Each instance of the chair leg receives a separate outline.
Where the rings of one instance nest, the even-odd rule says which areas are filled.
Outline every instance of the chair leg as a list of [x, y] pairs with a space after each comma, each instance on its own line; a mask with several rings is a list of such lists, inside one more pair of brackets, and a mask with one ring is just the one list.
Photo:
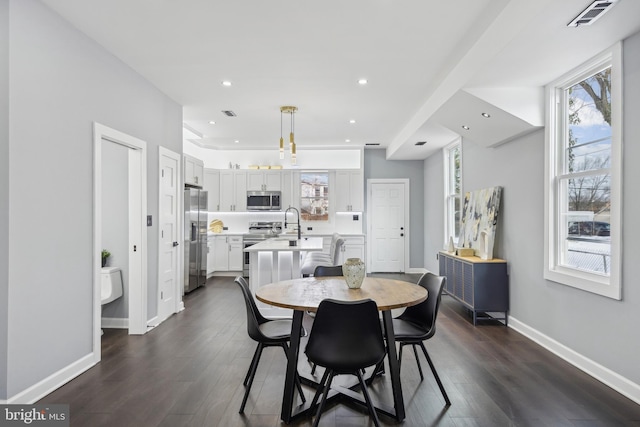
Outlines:
[[250, 391], [255, 375], [261, 354], [264, 347], [262, 343], [259, 343], [256, 352], [254, 356], [256, 362], [251, 364], [250, 370], [250, 374], [243, 399], [239, 412], [239, 413], [243, 413]]
[[418, 353], [416, 348], [417, 344], [412, 344], [412, 346], [416, 361], [420, 376], [422, 382], [424, 379], [424, 377], [423, 372], [421, 368], [421, 365], [419, 360]]
[[334, 375], [334, 371], [327, 369], [329, 372], [328, 378], [324, 387], [323, 395], [316, 416], [316, 418], [313, 424], [313, 427], [317, 427], [318, 426], [322, 411], [323, 411], [330, 388]]
[[438, 385], [443, 396], [445, 400], [447, 406], [451, 406], [451, 403], [446, 392], [442, 383], [438, 375], [434, 365], [423, 343], [421, 341], [420, 345], [426, 358], [429, 365]]
[[[307, 402], [306, 401], [303, 390], [302, 390], [300, 378], [296, 369], [295, 382], [296, 386], [298, 390], [300, 397], [303, 403]], [[288, 347], [286, 343], [282, 343], [282, 347], [285, 353], [287, 360], [288, 358]]]
[[257, 360], [259, 359], [258, 353], [260, 348], [260, 344], [258, 344], [254, 353], [250, 366], [248, 370], [245, 378], [242, 385], [246, 386], [248, 381], [251, 374], [252, 369], [253, 369], [255, 364], [257, 364]]
[[312, 409], [317, 403], [319, 397], [322, 393], [324, 390], [324, 386], [327, 379], [329, 375], [330, 371], [329, 369], [325, 369], [325, 371], [315, 393], [309, 408]]
[[375, 409], [373, 405], [364, 380], [360, 371], [356, 371], [356, 374], [360, 383], [362, 390], [370, 415], [373, 418], [374, 426], [379, 427], [379, 420]]

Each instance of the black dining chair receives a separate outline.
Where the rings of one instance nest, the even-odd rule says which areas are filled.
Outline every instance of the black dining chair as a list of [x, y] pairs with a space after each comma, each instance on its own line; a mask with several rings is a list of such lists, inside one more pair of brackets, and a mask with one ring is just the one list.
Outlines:
[[343, 276], [342, 265], [330, 266], [319, 265], [315, 269], [313, 275], [315, 277], [324, 277], [339, 276]]
[[[313, 275], [315, 277], [338, 277], [336, 276], [343, 277], [342, 265], [332, 266], [328, 266], [320, 265], [315, 268]], [[315, 374], [316, 366], [314, 363], [311, 370], [311, 374], [313, 375]], [[309, 312], [308, 313], [310, 316], [315, 317], [315, 313]]]
[[[246, 307], [248, 336], [258, 343], [248, 371], [244, 380], [243, 384], [246, 388], [242, 403], [240, 408], [239, 413], [243, 413], [257, 369], [262, 352], [265, 347], [274, 346], [282, 347], [288, 359], [288, 348], [292, 326], [292, 321], [287, 319], [279, 320], [270, 320], [262, 316], [258, 309], [252, 294], [246, 281], [243, 277], [237, 276], [234, 281], [241, 287]], [[295, 382], [301, 398], [302, 402], [306, 402], [306, 400], [301, 386], [299, 377], [296, 375]], [[306, 335], [306, 331], [303, 329], [300, 334]]]
[[367, 407], [375, 425], [379, 427], [379, 421], [371, 400], [362, 374], [361, 369], [376, 365], [385, 357], [386, 352], [376, 303], [370, 299], [351, 302], [325, 299], [319, 305], [305, 351], [309, 360], [321, 367], [325, 367], [325, 371], [311, 404], [311, 408], [315, 407], [321, 393], [322, 399], [318, 408], [313, 426], [318, 425], [334, 376], [344, 374], [352, 374], [358, 378]]
[[413, 349], [421, 379], [424, 380], [424, 378], [417, 351], [415, 346], [420, 346], [429, 365], [447, 405], [451, 405], [450, 401], [433, 363], [425, 347], [423, 342], [433, 337], [436, 331], [436, 321], [442, 294], [446, 279], [445, 277], [435, 275], [431, 273], [425, 273], [420, 279], [418, 284], [426, 289], [428, 293], [427, 299], [420, 304], [408, 307], [401, 315], [393, 319], [393, 324], [395, 340], [400, 344], [400, 348], [398, 356], [399, 360], [399, 366], [401, 366], [402, 356], [402, 350], [405, 345], [411, 345]]

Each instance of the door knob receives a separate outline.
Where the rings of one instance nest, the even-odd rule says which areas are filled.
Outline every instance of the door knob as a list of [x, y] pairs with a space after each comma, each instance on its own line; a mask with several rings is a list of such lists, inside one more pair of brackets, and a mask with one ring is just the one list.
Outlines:
[[179, 245], [180, 244], [176, 241], [173, 242], [173, 247], [175, 247]]
[[400, 230], [404, 230], [404, 227], [400, 227]]
[[404, 233], [401, 233], [400, 236], [403, 237], [404, 235]]

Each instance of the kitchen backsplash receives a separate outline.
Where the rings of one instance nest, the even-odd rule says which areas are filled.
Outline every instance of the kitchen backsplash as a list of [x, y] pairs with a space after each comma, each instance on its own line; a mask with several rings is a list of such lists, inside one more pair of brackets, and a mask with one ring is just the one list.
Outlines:
[[[302, 222], [302, 232], [306, 234], [330, 234], [334, 232], [345, 234], [364, 234], [364, 225], [362, 213], [342, 213], [334, 215], [333, 221], [329, 222]], [[208, 212], [208, 222], [217, 219], [221, 220], [226, 228], [225, 232], [242, 234], [248, 232], [248, 226], [249, 222], [262, 221], [280, 221], [284, 222], [285, 217], [284, 212]], [[297, 222], [295, 212], [291, 211], [287, 214], [287, 221], [293, 225]], [[353, 220], [355, 214], [359, 219]], [[312, 230], [307, 230], [308, 227], [312, 227]]]

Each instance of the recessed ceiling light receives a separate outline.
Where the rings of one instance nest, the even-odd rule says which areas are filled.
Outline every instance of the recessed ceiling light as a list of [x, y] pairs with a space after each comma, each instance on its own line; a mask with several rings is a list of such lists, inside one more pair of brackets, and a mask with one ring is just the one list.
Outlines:
[[484, 112], [480, 114], [485, 118], [489, 118], [492, 116], [488, 113]]
[[349, 139], [345, 139], [346, 144], [347, 143], [351, 142], [351, 140]]
[[465, 130], [470, 130], [470, 128], [468, 126], [464, 125], [462, 125], [462, 128]]
[[366, 85], [368, 82], [368, 80], [363, 78], [358, 80], [358, 84], [362, 85]]
[[232, 85], [233, 84], [229, 81], [225, 81], [227, 80], [223, 81], [220, 83], [224, 86], [227, 86], [228, 87]]
[[356, 123], [356, 120], [352, 119], [348, 122], [352, 124]]
[[208, 122], [210, 123], [208, 124], [215, 125], [216, 123], [216, 122], [212, 120]]
[[235, 140], [234, 143], [238, 144], [240, 141], [239, 140]]

